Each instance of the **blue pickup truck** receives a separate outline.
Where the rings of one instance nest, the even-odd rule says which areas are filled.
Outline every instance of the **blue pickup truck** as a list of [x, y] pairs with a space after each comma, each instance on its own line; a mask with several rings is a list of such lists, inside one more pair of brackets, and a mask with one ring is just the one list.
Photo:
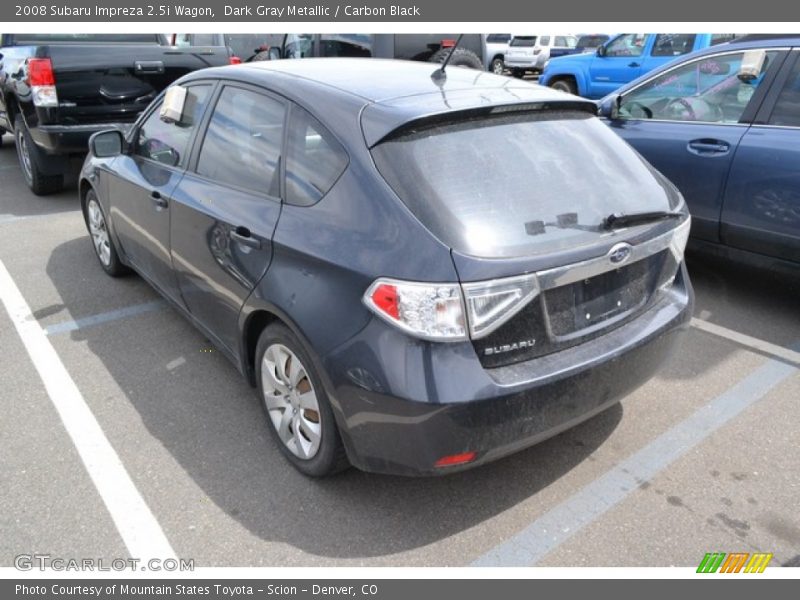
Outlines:
[[685, 54], [734, 39], [735, 34], [619, 34], [597, 48], [595, 53], [570, 55], [551, 59], [539, 79], [539, 83], [556, 89], [594, 99], [599, 99], [613, 92], [621, 86]]

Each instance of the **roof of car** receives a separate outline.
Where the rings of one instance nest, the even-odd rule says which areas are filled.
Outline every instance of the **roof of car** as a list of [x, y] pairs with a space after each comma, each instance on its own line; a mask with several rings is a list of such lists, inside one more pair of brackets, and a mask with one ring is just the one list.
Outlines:
[[368, 145], [374, 144], [390, 132], [410, 121], [447, 112], [485, 108], [489, 106], [538, 103], [563, 105], [567, 104], [591, 112], [597, 110], [592, 102], [528, 82], [497, 75], [484, 71], [448, 66], [443, 80], [431, 77], [440, 65], [434, 63], [370, 58], [309, 58], [254, 62], [237, 66], [202, 70], [197, 77], [210, 75], [240, 80], [285, 93], [302, 104], [324, 96], [349, 99], [352, 110], [363, 114], [362, 123]]

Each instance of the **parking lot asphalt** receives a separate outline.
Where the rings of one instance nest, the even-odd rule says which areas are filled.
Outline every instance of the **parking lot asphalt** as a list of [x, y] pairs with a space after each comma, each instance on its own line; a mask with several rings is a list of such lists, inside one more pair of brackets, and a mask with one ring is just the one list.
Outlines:
[[[194, 559], [197, 566], [453, 566], [482, 565], [603, 566], [696, 566], [706, 552], [772, 552], [772, 565], [800, 565], [800, 481], [798, 400], [800, 396], [800, 281], [690, 254], [688, 264], [697, 296], [695, 319], [682, 347], [656, 378], [604, 413], [536, 447], [472, 471], [430, 480], [371, 475], [352, 470], [325, 480], [311, 480], [296, 472], [275, 449], [254, 392], [205, 338], [135, 275], [114, 281], [103, 274], [95, 258], [82, 221], [74, 184], [55, 196], [36, 197], [23, 185], [10, 135], [0, 149], [0, 261], [31, 313], [23, 318], [0, 308], [2, 417], [0, 427], [0, 566], [12, 566], [16, 554], [44, 553], [66, 557], [125, 557], [144, 548], [164, 551], [164, 546], [130, 545], [130, 514], [137, 514], [160, 530], [177, 557]], [[45, 388], [52, 375], [64, 371], [98, 429], [80, 429], [59, 411], [59, 388]], [[101, 433], [118, 462], [100, 468], [85, 457], [87, 435]], [[36, 321], [57, 358], [44, 366], [19, 323]], [[109, 492], [108, 478], [123, 473], [146, 511], [120, 511], [127, 488]], [[0, 291], [4, 301], [13, 295], [7, 286]]]

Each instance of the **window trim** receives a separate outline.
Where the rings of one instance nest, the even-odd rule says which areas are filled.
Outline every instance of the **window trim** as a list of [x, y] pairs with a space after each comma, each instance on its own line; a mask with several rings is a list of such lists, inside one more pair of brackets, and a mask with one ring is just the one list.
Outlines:
[[682, 121], [662, 119], [633, 119], [619, 116], [619, 120], [626, 122], [654, 122], [727, 126], [748, 126], [753, 123], [777, 75], [782, 69], [789, 47], [762, 47], [760, 48], [741, 48], [698, 56], [675, 65], [657, 73], [621, 94], [619, 94], [620, 102], [628, 95], [658, 78], [687, 65], [704, 60], [732, 54], [741, 54], [749, 50], [763, 50], [777, 53], [776, 61], [769, 67], [761, 84], [756, 90], [736, 123], [723, 123], [711, 121]]
[[[265, 88], [234, 80], [220, 79], [216, 90], [210, 101], [197, 135], [194, 140], [193, 147], [185, 170], [195, 178], [210, 184], [258, 196], [279, 203], [284, 202], [285, 159], [288, 122], [291, 102], [282, 96], [271, 92]], [[197, 165], [210, 123], [217, 105], [222, 94], [227, 87], [231, 87], [241, 89], [267, 97], [280, 103], [284, 108], [283, 131], [278, 169], [279, 185], [279, 196], [274, 196], [266, 191], [261, 191], [250, 188], [216, 180], [197, 172]], [[202, 131], [202, 136], [198, 135]]]
[[800, 49], [795, 48], [788, 53], [781, 70], [776, 76], [772, 86], [773, 90], [765, 99], [762, 104], [753, 121], [753, 125], [757, 125], [761, 127], [788, 129], [798, 129], [800, 126], [780, 125], [769, 124], [772, 117], [779, 98], [790, 76], [796, 67], [800, 67]]

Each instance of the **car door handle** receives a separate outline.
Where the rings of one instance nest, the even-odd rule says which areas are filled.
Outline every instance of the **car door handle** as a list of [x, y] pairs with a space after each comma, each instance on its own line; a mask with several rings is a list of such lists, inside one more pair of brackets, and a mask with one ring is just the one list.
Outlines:
[[633, 68], [641, 66], [640, 63], [636, 62], [632, 62], [627, 65], [632, 68]]
[[250, 230], [245, 227], [239, 226], [235, 230], [231, 230], [229, 235], [230, 239], [238, 243], [251, 248], [257, 249], [261, 249], [261, 242], [259, 239], [252, 237]]
[[730, 149], [730, 144], [721, 140], [711, 139], [697, 139], [689, 142], [687, 146], [688, 151], [697, 155], [714, 155], [727, 154]]
[[150, 197], [153, 203], [157, 209], [164, 209], [168, 207], [168, 200], [161, 195], [159, 191], [151, 191]]

